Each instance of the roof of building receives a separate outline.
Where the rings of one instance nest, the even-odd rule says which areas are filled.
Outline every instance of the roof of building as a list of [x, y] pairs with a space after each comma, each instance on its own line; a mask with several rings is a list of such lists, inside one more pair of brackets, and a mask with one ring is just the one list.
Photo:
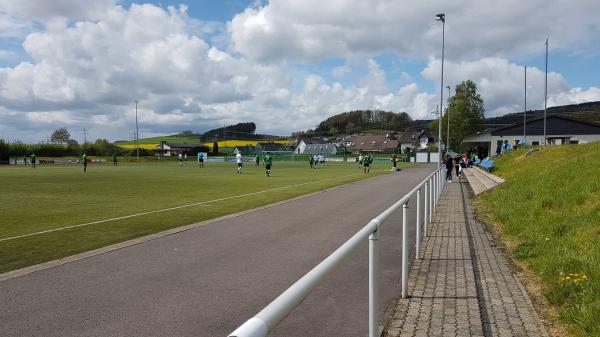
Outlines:
[[[600, 125], [592, 122], [579, 120], [567, 117], [555, 115], [551, 115], [546, 118], [546, 135], [572, 135], [595, 134], [600, 134]], [[500, 128], [491, 131], [491, 135], [496, 136], [514, 136], [523, 134], [523, 122]], [[544, 117], [526, 121], [526, 135], [544, 135]]]
[[289, 145], [284, 144], [267, 142], [262, 142], [264, 143], [257, 143], [256, 149], [260, 149], [259, 148], [263, 151], [288, 151], [290, 150], [288, 146]]
[[396, 137], [400, 143], [413, 143], [419, 134], [418, 132], [398, 132], [396, 136]]
[[[187, 149], [191, 148], [202, 147], [202, 145], [198, 144], [187, 144], [169, 143], [165, 142], [162, 144], [169, 146], [171, 149], [176, 148], [187, 148]], [[160, 144], [155, 147], [157, 148], [161, 148], [161, 144]]]
[[328, 143], [324, 140], [320, 138], [306, 138], [301, 140], [307, 145], [314, 144], [326, 144]]
[[360, 135], [356, 136], [352, 136], [351, 139], [352, 144], [347, 148], [351, 150], [368, 151], [382, 151], [388, 149], [394, 149], [398, 147], [399, 143], [399, 139], [391, 139], [385, 135]]
[[329, 153], [336, 153], [337, 151], [337, 147], [335, 144], [331, 144], [325, 143], [327, 144], [310, 144], [306, 146], [303, 153], [306, 154], [310, 154]]

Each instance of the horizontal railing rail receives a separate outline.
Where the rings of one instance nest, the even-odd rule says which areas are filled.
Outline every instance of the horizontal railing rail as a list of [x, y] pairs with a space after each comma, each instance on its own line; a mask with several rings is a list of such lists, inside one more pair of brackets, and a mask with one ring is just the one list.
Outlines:
[[[379, 335], [379, 295], [377, 278], [379, 266], [379, 252], [378, 241], [380, 233], [379, 229], [383, 222], [395, 211], [402, 208], [402, 235], [401, 292], [402, 298], [406, 298], [408, 286], [408, 218], [407, 210], [409, 201], [416, 193], [416, 240], [415, 244], [416, 258], [420, 258], [420, 244], [423, 237], [427, 235], [427, 227], [432, 218], [433, 212], [437, 206], [444, 184], [443, 167], [439, 167], [400, 199], [372, 220], [315, 267], [286, 290], [257, 314], [244, 323], [228, 336], [231, 337], [265, 337], [278, 324], [337, 266], [359, 246], [364, 240], [369, 239], [369, 337], [375, 337]], [[424, 204], [421, 208], [421, 194], [422, 190], [424, 195]]]

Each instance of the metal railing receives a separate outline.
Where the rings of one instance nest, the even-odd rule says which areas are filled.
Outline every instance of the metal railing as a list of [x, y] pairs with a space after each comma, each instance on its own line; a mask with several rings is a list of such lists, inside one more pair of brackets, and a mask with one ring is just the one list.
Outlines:
[[[390, 207], [372, 220], [325, 259], [286, 290], [257, 314], [232, 332], [228, 337], [264, 337], [288, 315], [311, 291], [365, 239], [369, 239], [369, 328], [369, 337], [379, 337], [379, 292], [377, 278], [379, 266], [379, 251], [378, 242], [380, 225], [395, 211], [402, 208], [402, 227], [401, 292], [402, 298], [407, 298], [408, 280], [409, 255], [407, 207], [409, 202], [416, 193], [416, 259], [420, 258], [420, 246], [422, 238], [427, 235], [427, 228], [440, 197], [444, 184], [443, 167], [439, 167], [408, 193]], [[424, 195], [424, 207], [421, 211], [421, 195], [422, 191]], [[421, 213], [423, 213], [423, 227], [421, 230]]]

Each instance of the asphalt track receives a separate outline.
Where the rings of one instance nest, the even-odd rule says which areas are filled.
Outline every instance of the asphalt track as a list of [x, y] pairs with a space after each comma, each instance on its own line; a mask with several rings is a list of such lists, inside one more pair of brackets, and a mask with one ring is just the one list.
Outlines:
[[[121, 249], [0, 282], [0, 336], [225, 336], [257, 312], [328, 255], [375, 216], [405, 194], [432, 171], [434, 167], [418, 167], [361, 181], [307, 197]], [[269, 336], [301, 336], [367, 336], [368, 256], [367, 241], [307, 297]], [[380, 241], [380, 286], [382, 311], [390, 307], [399, 292], [401, 237], [401, 215], [398, 211], [383, 225]], [[415, 207], [409, 208], [409, 219], [414, 219]], [[410, 238], [414, 241], [414, 227], [410, 226]]]

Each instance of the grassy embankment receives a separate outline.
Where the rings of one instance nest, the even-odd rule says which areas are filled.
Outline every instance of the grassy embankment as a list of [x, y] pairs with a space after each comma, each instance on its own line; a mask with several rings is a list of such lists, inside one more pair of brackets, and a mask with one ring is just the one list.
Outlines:
[[[360, 166], [349, 163], [328, 163], [323, 169], [311, 170], [306, 162], [274, 162], [272, 177], [265, 177], [264, 168], [247, 163], [242, 174], [236, 174], [236, 164], [208, 162], [205, 168], [198, 168], [192, 160], [189, 165], [180, 166], [175, 162], [127, 164], [114, 167], [110, 164], [91, 164], [84, 175], [81, 165], [42, 165], [35, 169], [22, 166], [0, 168], [0, 179], [3, 183], [0, 198], [0, 273], [90, 250], [169, 229], [253, 208], [383, 173], [389, 168], [389, 163], [375, 164], [373, 172], [369, 175], [363, 174]], [[105, 222], [9, 240], [1, 240], [21, 235], [184, 205], [204, 203], [200, 205]], [[260, 193], [242, 196], [254, 192]]]
[[565, 323], [567, 332], [574, 336], [600, 336], [600, 143], [592, 144], [551, 147], [527, 157], [524, 149], [508, 154], [495, 161], [497, 168], [494, 173], [506, 179], [505, 183], [489, 193], [485, 193], [475, 200], [480, 214], [487, 218], [488, 222], [496, 224], [512, 255], [525, 270], [525, 276], [533, 280], [552, 307], [548, 314]]

